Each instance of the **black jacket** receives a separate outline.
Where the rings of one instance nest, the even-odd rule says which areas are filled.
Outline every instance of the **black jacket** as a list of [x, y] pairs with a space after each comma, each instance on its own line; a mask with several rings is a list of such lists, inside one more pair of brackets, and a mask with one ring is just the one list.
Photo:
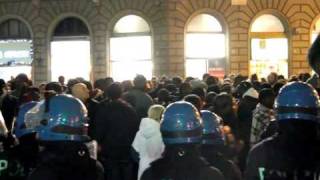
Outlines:
[[185, 148], [179, 150], [179, 148], [169, 149], [167, 148], [163, 158], [156, 161], [152, 163], [150, 168], [149, 168], [142, 174], [141, 180], [162, 180], [166, 179], [175, 180], [223, 180], [224, 178], [220, 171], [216, 168], [212, 167], [201, 157], [199, 152], [194, 148]]
[[139, 128], [140, 121], [138, 118], [136, 113], [133, 108], [122, 100], [108, 100], [100, 103], [96, 112], [95, 118], [96, 126], [96, 131], [95, 135], [98, 142], [101, 147], [101, 156], [105, 159], [109, 160], [118, 161], [126, 160], [130, 159], [130, 153], [131, 145], [135, 136], [135, 135]]
[[73, 179], [78, 180], [104, 180], [103, 169], [102, 165], [97, 161], [91, 158], [88, 150], [85, 145], [72, 144], [66, 143], [65, 145], [61, 145], [57, 147], [54, 146], [50, 147], [41, 154], [40, 162], [37, 168], [31, 174], [28, 179], [31, 180], [69, 180]]
[[320, 173], [320, 154], [319, 156], [320, 148], [320, 144], [316, 142], [310, 144], [310, 143], [290, 145], [287, 144], [281, 135], [278, 134], [265, 140], [253, 147], [248, 157], [248, 161], [247, 168], [245, 174], [245, 179], [250, 180], [258, 180], [263, 178], [265, 180], [291, 180], [296, 179], [300, 180], [319, 179]]
[[202, 145], [201, 149], [202, 155], [210, 164], [211, 166], [215, 167], [220, 170], [223, 174], [226, 180], [241, 180], [241, 173], [239, 169], [232, 161], [225, 158], [221, 153], [216, 150], [214, 146], [206, 146]]

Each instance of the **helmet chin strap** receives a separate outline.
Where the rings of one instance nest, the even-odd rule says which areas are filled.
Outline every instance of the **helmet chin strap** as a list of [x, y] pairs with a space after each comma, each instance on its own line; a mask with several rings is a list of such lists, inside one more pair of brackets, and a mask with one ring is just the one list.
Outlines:
[[87, 146], [87, 147], [89, 151], [89, 153], [91, 158], [97, 160], [98, 145], [96, 141], [95, 140], [91, 140], [93, 141], [90, 141], [84, 144]]

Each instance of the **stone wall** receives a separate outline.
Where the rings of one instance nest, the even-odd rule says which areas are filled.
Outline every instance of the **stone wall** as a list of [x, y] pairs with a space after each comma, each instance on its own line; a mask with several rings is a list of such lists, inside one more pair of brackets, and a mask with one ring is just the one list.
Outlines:
[[250, 45], [249, 37], [250, 37], [249, 29], [252, 22], [256, 17], [264, 13], [271, 13], [281, 17], [284, 22], [287, 22], [289, 39], [289, 71], [290, 75], [310, 71], [306, 59], [308, 48], [310, 44], [310, 32], [312, 25], [317, 18], [320, 10], [320, 0], [249, 0], [246, 6], [232, 5], [230, 0], [0, 0], [0, 22], [10, 18], [17, 18], [23, 21], [29, 26], [32, 33], [34, 51], [33, 78], [36, 84], [50, 79], [50, 50], [49, 43], [54, 28], [57, 23], [64, 18], [69, 16], [78, 17], [86, 23], [90, 31], [90, 35], [92, 47], [92, 80], [107, 76], [109, 71], [108, 67], [108, 49], [109, 43], [108, 38], [115, 22], [121, 17], [128, 14], [136, 14], [142, 16], [152, 26], [153, 38], [154, 75], [160, 76], [164, 74], [184, 76], [184, 38], [185, 26], [191, 18], [197, 14], [204, 12], [209, 13], [214, 15], [223, 22], [227, 30], [228, 44], [228, 72], [247, 75], [249, 73]]

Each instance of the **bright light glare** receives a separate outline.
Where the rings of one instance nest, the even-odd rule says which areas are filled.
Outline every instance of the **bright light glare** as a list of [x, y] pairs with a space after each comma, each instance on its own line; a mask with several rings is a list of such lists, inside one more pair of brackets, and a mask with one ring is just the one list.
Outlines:
[[203, 33], [195, 34], [191, 33], [186, 35], [186, 54], [187, 58], [224, 58], [226, 54], [225, 49], [225, 35], [223, 34], [209, 34]]
[[25, 73], [30, 79], [31, 77], [31, 65], [27, 66], [8, 66], [0, 67], [0, 78], [5, 80], [6, 81], [12, 80], [11, 79], [11, 77], [15, 77], [19, 74], [21, 73]]
[[272, 38], [270, 39], [252, 39], [252, 60], [250, 63], [251, 69], [249, 70], [253, 73], [257, 73], [257, 74], [260, 78], [265, 77], [271, 72], [276, 72], [276, 73], [284, 75], [286, 78], [288, 75], [288, 42], [287, 38]]
[[152, 77], [152, 63], [151, 58], [152, 60], [151, 49], [151, 36], [134, 36], [132, 37], [117, 37], [111, 38], [110, 52], [111, 58], [111, 72], [112, 76], [116, 81], [131, 80], [135, 77], [136, 74], [141, 74], [145, 76], [149, 79]]
[[207, 72], [207, 60], [203, 59], [192, 59], [194, 60], [187, 59], [186, 62], [186, 76], [190, 76], [196, 78], [202, 79], [203, 74]]
[[132, 37], [115, 37], [111, 38], [110, 42], [111, 54], [111, 60], [114, 61], [125, 61], [140, 60], [144, 60], [151, 59], [151, 37], [149, 36], [134, 36]]
[[150, 32], [150, 29], [148, 23], [142, 18], [136, 15], [128, 15], [126, 16], [121, 18], [116, 24], [114, 28], [114, 33], [128, 33], [145, 32]]
[[[260, 39], [252, 39], [252, 56], [253, 60], [267, 60], [271, 61], [286, 60], [288, 59], [288, 42], [287, 38], [274, 38], [272, 39], [264, 39], [266, 40]], [[265, 41], [265, 47], [260, 47], [260, 41]]]
[[127, 62], [112, 62], [111, 67], [111, 76], [117, 81], [132, 80], [137, 74], [141, 74], [145, 76], [147, 79], [151, 79], [152, 77], [152, 72], [153, 66], [151, 61], [129, 61]]
[[65, 76], [66, 80], [73, 78], [80, 77], [85, 78], [83, 79], [89, 80], [90, 78], [91, 65], [90, 60], [90, 41], [52, 41], [51, 44], [51, 77], [52, 81], [57, 81], [59, 76], [61, 75]]
[[191, 20], [191, 21], [188, 25], [187, 32], [222, 32], [222, 27], [219, 21], [214, 17], [208, 14], [199, 14]]
[[269, 14], [264, 14], [257, 18], [252, 25], [251, 30], [251, 32], [283, 32], [285, 31], [282, 23], [279, 18], [273, 15]]

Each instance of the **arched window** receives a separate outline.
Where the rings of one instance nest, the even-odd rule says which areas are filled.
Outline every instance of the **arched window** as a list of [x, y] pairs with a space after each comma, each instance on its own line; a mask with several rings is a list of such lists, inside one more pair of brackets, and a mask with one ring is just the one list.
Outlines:
[[312, 31], [311, 43], [313, 43], [315, 39], [316, 39], [320, 32], [320, 19], [319, 17], [313, 25], [312, 30]]
[[221, 24], [216, 18], [211, 15], [207, 14], [199, 14], [192, 19], [187, 26], [186, 37], [186, 45], [185, 54], [186, 58], [185, 62], [186, 72], [186, 76], [190, 76], [198, 78], [202, 78], [203, 73], [209, 73], [214, 76], [223, 77], [225, 73], [226, 59], [226, 39], [225, 32]]
[[120, 81], [127, 80], [131, 80], [138, 74], [144, 75], [147, 79], [151, 79], [153, 66], [152, 61], [152, 52], [151, 35], [151, 31], [149, 26], [147, 22], [142, 18], [136, 15], [128, 15], [118, 20], [113, 29], [112, 36], [110, 40], [110, 55], [111, 75], [115, 80]]
[[20, 73], [24, 73], [30, 77], [31, 77], [31, 64], [33, 59], [32, 56], [32, 45], [31, 34], [28, 28], [25, 23], [17, 19], [8, 19], [0, 24], [0, 78], [7, 81], [14, 77]]
[[73, 78], [81, 77], [87, 80], [90, 80], [91, 65], [90, 56], [90, 36], [89, 31], [87, 27], [80, 19], [70, 17], [64, 19], [58, 23], [54, 30], [53, 35], [51, 42], [51, 81], [58, 81], [58, 77], [62, 75], [67, 80]]
[[285, 28], [279, 18], [273, 15], [269, 14], [265, 14], [258, 17], [253, 23], [250, 30], [251, 42], [251, 50], [250, 73], [252, 74], [256, 73], [259, 78], [266, 77], [272, 72], [275, 72], [284, 76], [288, 78], [288, 39], [286, 33]]

